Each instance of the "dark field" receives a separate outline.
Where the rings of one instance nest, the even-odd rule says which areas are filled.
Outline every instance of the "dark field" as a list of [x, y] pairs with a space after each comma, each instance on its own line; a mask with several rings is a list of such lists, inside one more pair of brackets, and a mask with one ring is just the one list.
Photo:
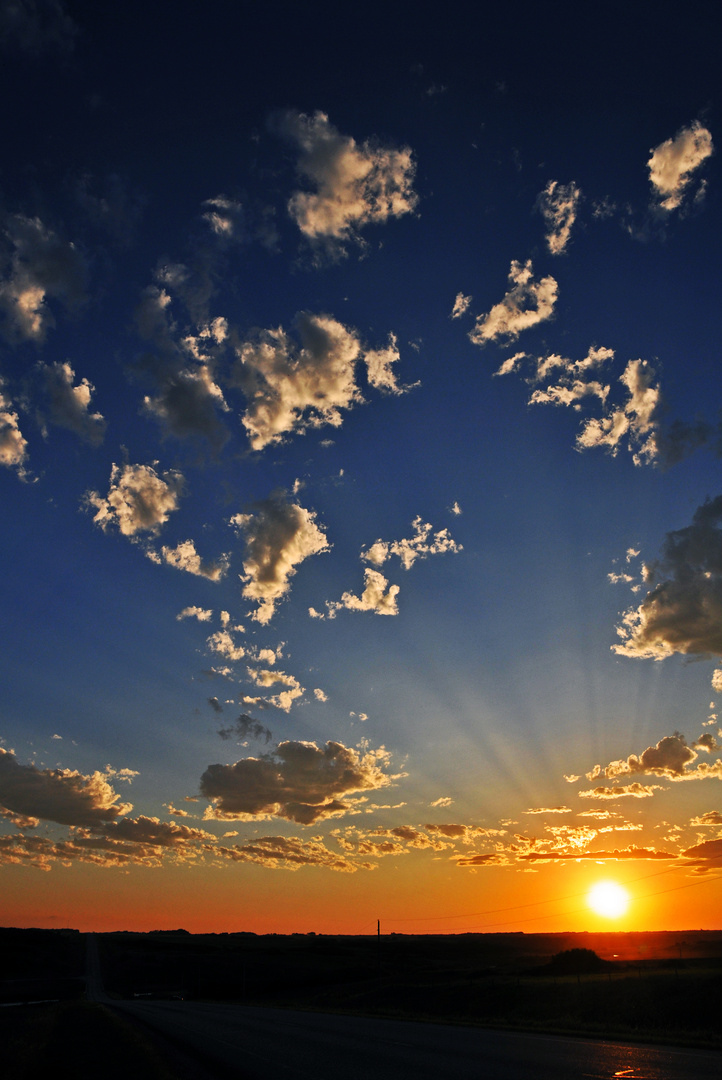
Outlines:
[[[722, 931], [625, 934], [506, 934], [427, 936], [336, 937], [316, 935], [258, 936], [251, 934], [192, 935], [181, 931], [144, 934], [121, 933], [97, 935], [105, 992], [111, 998], [181, 998], [352, 1012], [522, 1029], [722, 1048], [718, 1004], [722, 996]], [[84, 1002], [86, 938], [74, 931], [0, 930], [0, 1006], [0, 1037], [7, 1052], [8, 1080], [39, 1076], [48, 1053], [88, 1053], [88, 1067], [102, 1058], [124, 1076], [172, 1076], [145, 1035], [134, 1030], [103, 1006]], [[45, 1002], [53, 1003], [18, 1006], [12, 1002]]]

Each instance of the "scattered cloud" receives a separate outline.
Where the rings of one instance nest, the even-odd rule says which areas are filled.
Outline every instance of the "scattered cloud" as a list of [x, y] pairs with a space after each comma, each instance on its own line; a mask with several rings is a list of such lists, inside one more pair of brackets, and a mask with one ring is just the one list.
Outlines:
[[457, 553], [464, 549], [450, 537], [448, 529], [439, 530], [432, 536], [432, 525], [423, 521], [420, 515], [411, 522], [414, 533], [411, 538], [390, 542], [379, 540], [361, 552], [361, 559], [370, 562], [375, 566], [381, 566], [393, 555], [398, 556], [405, 570], [409, 570], [416, 560], [425, 558], [433, 554]]
[[345, 814], [351, 808], [344, 799], [353, 793], [386, 787], [396, 778], [387, 772], [391, 757], [383, 747], [373, 751], [363, 745], [357, 750], [331, 740], [322, 748], [312, 742], [284, 741], [271, 753], [241, 760], [231, 765], [210, 765], [200, 780], [200, 793], [211, 802], [206, 815], [209, 819], [260, 818], [278, 817], [308, 825], [320, 820]]
[[[339, 610], [372, 611], [380, 615], [398, 615], [397, 596], [400, 590], [398, 585], [389, 585], [388, 580], [379, 572], [367, 567], [364, 571], [365, 588], [360, 597], [348, 592], [344, 592], [340, 601], [332, 602], [327, 602], [328, 618], [334, 618]], [[318, 613], [312, 610], [312, 617], [319, 617]]]
[[459, 318], [467, 312], [473, 298], [471, 295], [466, 296], [460, 291], [456, 296], [451, 314], [451, 318]]
[[55, 327], [55, 318], [46, 298], [58, 299], [71, 309], [77, 308], [85, 299], [86, 264], [84, 258], [73, 243], [63, 240], [37, 217], [29, 218], [18, 214], [7, 216], [3, 230], [5, 240], [11, 249], [9, 274], [0, 282], [0, 312], [4, 317], [0, 332], [10, 344], [28, 341], [40, 344], [45, 340], [48, 329]]
[[246, 713], [242, 713], [231, 725], [218, 731], [221, 739], [228, 740], [234, 737], [239, 740], [244, 740], [250, 738], [262, 739], [267, 743], [272, 739], [272, 731]]
[[477, 317], [475, 326], [469, 335], [472, 342], [481, 346], [493, 341], [511, 341], [516, 339], [521, 332], [551, 318], [557, 298], [557, 281], [550, 275], [535, 283], [531, 259], [524, 264], [512, 260], [509, 276], [509, 289], [504, 298], [487, 313]]
[[359, 867], [343, 856], [329, 850], [320, 838], [306, 839], [295, 837], [268, 836], [263, 837], [227, 848], [219, 846], [215, 851], [221, 856], [238, 862], [254, 862], [271, 869], [297, 870], [304, 866], [322, 866], [328, 869], [344, 872], [355, 872]]
[[374, 139], [359, 144], [350, 136], [343, 135], [331, 124], [327, 115], [319, 111], [311, 115], [289, 111], [272, 121], [273, 129], [298, 149], [297, 171], [315, 190], [294, 192], [288, 204], [288, 212], [306, 238], [332, 256], [339, 257], [346, 254], [346, 242], [362, 243], [359, 230], [370, 224], [385, 223], [391, 218], [411, 213], [417, 205], [418, 197], [413, 188], [415, 164], [411, 149], [382, 146]]
[[4, 380], [0, 376], [0, 462], [3, 466], [16, 469], [20, 477], [24, 478], [26, 474], [25, 465], [28, 453], [27, 448], [27, 441], [20, 431], [18, 414], [14, 409], [11, 400], [4, 391]]
[[107, 424], [103, 416], [99, 412], [91, 413], [90, 404], [95, 388], [87, 378], [83, 378], [74, 386], [75, 373], [70, 363], [66, 361], [40, 365], [45, 391], [49, 400], [49, 418], [52, 423], [72, 431], [83, 440], [93, 446], [98, 446], [104, 441]]
[[209, 562], [202, 559], [196, 551], [194, 542], [190, 539], [180, 543], [174, 548], [163, 546], [161, 550], [162, 556], [166, 563], [176, 568], [207, 579], [211, 581], [219, 581], [227, 572], [230, 561], [230, 555], [226, 553]]
[[318, 525], [314, 513], [287, 499], [285, 492], [274, 492], [268, 499], [255, 503], [251, 512], [236, 514], [231, 520], [232, 525], [244, 532], [246, 545], [243, 581], [243, 596], [259, 604], [251, 617], [265, 626], [272, 618], [277, 604], [290, 590], [290, 580], [299, 564], [311, 556], [330, 550], [326, 535]]
[[573, 182], [563, 185], [556, 181], [549, 181], [537, 200], [537, 204], [545, 220], [547, 245], [551, 254], [556, 255], [563, 253], [568, 243], [572, 228], [576, 220], [581, 199], [581, 192], [578, 186]]
[[630, 784], [611, 787], [599, 786], [593, 789], [579, 792], [579, 798], [585, 798], [603, 800], [614, 800], [625, 797], [642, 798], [651, 797], [655, 790], [662, 790], [661, 785], [643, 785], [637, 781]]
[[155, 462], [151, 465], [112, 464], [109, 491], [104, 499], [98, 492], [88, 491], [84, 498], [86, 507], [95, 509], [94, 522], [105, 531], [111, 528], [118, 528], [122, 535], [134, 539], [141, 532], [157, 535], [172, 513], [178, 508], [179, 500], [184, 488], [184, 479], [181, 473], [175, 470], [169, 470], [160, 477], [153, 467], [159, 463]]
[[[669, 212], [679, 208], [690, 191], [694, 174], [706, 159], [713, 154], [713, 146], [711, 133], [695, 119], [689, 127], [683, 128], [675, 136], [662, 143], [653, 150], [647, 164], [656, 204], [663, 211]], [[698, 198], [703, 192], [704, 188], [700, 184], [695, 191]]]
[[208, 609], [204, 609], [197, 606], [188, 606], [181, 611], [175, 618], [179, 621], [188, 618], [195, 618], [199, 621], [204, 622], [210, 621], [212, 614], [212, 610]]

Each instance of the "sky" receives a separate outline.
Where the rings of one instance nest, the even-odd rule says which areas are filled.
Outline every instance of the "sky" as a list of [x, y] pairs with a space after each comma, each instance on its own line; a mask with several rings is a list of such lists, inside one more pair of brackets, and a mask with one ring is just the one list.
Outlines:
[[[150, 930], [352, 933], [398, 933], [718, 928], [722, 897], [722, 513], [719, 345], [722, 333], [720, 66], [712, 3], [615, 5], [580, 18], [578, 4], [502, 6], [451, 4], [442, 11], [399, 2], [350, 10], [328, 3], [1, 1], [0, 220], [0, 473], [3, 648], [0, 652], [0, 921], [5, 925]], [[603, 879], [626, 887], [631, 905], [613, 924], [587, 908], [587, 890]]]

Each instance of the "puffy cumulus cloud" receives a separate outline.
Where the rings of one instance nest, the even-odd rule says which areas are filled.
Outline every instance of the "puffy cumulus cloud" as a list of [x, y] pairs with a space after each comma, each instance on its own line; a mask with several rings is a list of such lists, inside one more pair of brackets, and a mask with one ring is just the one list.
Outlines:
[[47, 303], [47, 297], [60, 299], [69, 308], [77, 307], [85, 298], [86, 267], [84, 258], [72, 243], [61, 239], [38, 218], [28, 218], [22, 215], [12, 215], [7, 218], [3, 231], [6, 246], [10, 249], [5, 273], [0, 283], [0, 313], [5, 317], [0, 331], [10, 344], [29, 340], [39, 344], [45, 340], [47, 330], [55, 325], [54, 315]]
[[72, 431], [82, 439], [94, 447], [101, 444], [105, 435], [107, 424], [102, 414], [90, 411], [91, 399], [95, 389], [87, 378], [83, 378], [74, 386], [75, 373], [70, 363], [66, 361], [40, 365], [45, 391], [49, 400], [49, 417], [51, 422]]
[[343, 856], [329, 850], [320, 838], [306, 839], [295, 837], [267, 836], [230, 847], [218, 846], [214, 852], [224, 858], [239, 862], [254, 862], [272, 869], [297, 870], [304, 866], [320, 866], [340, 872], [355, 872], [359, 867]]
[[613, 761], [604, 767], [598, 766], [587, 775], [587, 779], [592, 780], [603, 774], [607, 779], [630, 775], [649, 774], [675, 779], [684, 775], [688, 765], [695, 761], [698, 755], [687, 743], [682, 733], [676, 732], [671, 736], [664, 737], [654, 746], [647, 747], [640, 756], [632, 754], [625, 760]]
[[66, 11], [62, 0], [7, 0], [0, 7], [0, 45], [7, 50], [18, 50], [33, 55], [52, 53], [69, 53], [73, 49], [78, 27]]
[[[348, 592], [343, 593], [340, 601], [327, 602], [327, 612], [329, 618], [334, 618], [339, 610], [371, 611], [381, 615], [398, 615], [397, 596], [399, 592], [399, 586], [393, 584], [389, 586], [388, 580], [379, 572], [368, 567], [364, 571], [365, 587], [360, 597]], [[315, 618], [320, 616], [311, 609], [311, 613]]]
[[477, 317], [475, 326], [468, 336], [473, 343], [483, 346], [492, 341], [503, 340], [510, 341], [516, 339], [520, 333], [552, 317], [557, 297], [557, 281], [550, 275], [535, 283], [531, 259], [524, 264], [513, 260], [509, 275], [509, 289], [503, 299], [487, 313]]
[[112, 464], [109, 490], [105, 499], [96, 491], [88, 491], [85, 496], [85, 505], [96, 510], [93, 521], [105, 531], [115, 527], [124, 535], [132, 539], [144, 532], [156, 535], [178, 506], [185, 482], [181, 473], [172, 469], [159, 476], [153, 466], [159, 464], [155, 462], [151, 465]]
[[414, 533], [411, 538], [390, 542], [379, 540], [361, 553], [361, 558], [379, 567], [393, 555], [398, 556], [405, 570], [409, 570], [416, 560], [434, 554], [457, 553], [463, 550], [462, 546], [452, 539], [447, 528], [432, 534], [432, 524], [423, 522], [422, 517], [418, 516], [412, 522]]
[[370, 830], [359, 829], [352, 826], [341, 829], [333, 830], [333, 835], [337, 843], [348, 856], [380, 857], [405, 855], [413, 849], [440, 851], [447, 849], [451, 845], [436, 837], [432, 837], [409, 824], [388, 828], [380, 826]]
[[21, 477], [26, 476], [25, 465], [27, 457], [27, 441], [20, 431], [18, 414], [14, 409], [11, 399], [4, 391], [4, 380], [0, 376], [0, 464], [7, 467], [16, 469]]
[[88, 775], [66, 769], [39, 769], [33, 765], [21, 765], [13, 753], [0, 748], [0, 806], [11, 813], [72, 826], [91, 826], [101, 822], [112, 822], [126, 814], [132, 809], [131, 804], [119, 802], [120, 797], [113, 789], [106, 774], [98, 772]]
[[271, 753], [243, 759], [231, 765], [213, 764], [206, 769], [200, 780], [200, 793], [212, 803], [205, 814], [208, 819], [263, 818], [277, 817], [307, 825], [322, 819], [346, 814], [351, 806], [343, 799], [356, 792], [384, 788], [399, 777], [388, 774], [390, 755], [383, 747], [373, 750], [364, 745], [356, 749], [331, 740], [322, 748], [311, 742], [284, 741]]
[[169, 565], [197, 576], [201, 576], [211, 581], [219, 581], [226, 573], [229, 567], [230, 557], [229, 553], [222, 554], [216, 560], [204, 561], [196, 551], [194, 542], [190, 539], [180, 543], [174, 548], [163, 546], [161, 552], [164, 561]]
[[655, 790], [663, 790], [660, 785], [644, 785], [638, 782], [634, 782], [630, 784], [610, 787], [604, 786], [598, 786], [593, 789], [578, 792], [580, 798], [585, 798], [601, 800], [616, 800], [623, 797], [644, 798], [653, 796]]
[[450, 318], [459, 318], [467, 312], [473, 299], [471, 295], [464, 295], [461, 291], [456, 295]]
[[295, 502], [289, 501], [284, 492], [275, 492], [268, 499], [255, 503], [250, 513], [240, 513], [231, 518], [231, 524], [243, 532], [246, 545], [243, 565], [244, 597], [259, 604], [251, 618], [266, 625], [273, 616], [276, 605], [289, 591], [291, 578], [297, 571], [297, 567], [308, 557], [331, 550], [325, 534], [316, 522], [315, 514]]
[[329, 316], [301, 312], [295, 318], [295, 329], [300, 340], [300, 348], [282, 328], [260, 331], [254, 340], [239, 343], [232, 375], [232, 382], [241, 388], [248, 402], [242, 421], [254, 451], [279, 441], [288, 434], [326, 425], [337, 427], [342, 423], [341, 410], [348, 410], [363, 400], [355, 379], [355, 365], [361, 354], [361, 344], [357, 334]]
[[212, 616], [212, 610], [200, 608], [199, 606], [188, 606], [181, 611], [175, 618], [179, 621], [189, 618], [194, 618], [202, 622], [209, 622]]
[[[250, 738], [262, 739], [267, 743], [272, 739], [272, 731], [246, 713], [242, 713], [231, 725], [218, 731], [219, 736], [224, 740], [228, 740], [234, 737], [241, 741]], [[214, 702], [218, 699], [209, 699]], [[219, 705], [217, 711], [221, 711]]]
[[419, 200], [413, 189], [415, 163], [410, 147], [385, 147], [369, 139], [359, 145], [351, 136], [343, 135], [331, 124], [327, 115], [319, 111], [311, 115], [288, 110], [272, 124], [275, 130], [298, 149], [297, 170], [316, 190], [294, 192], [288, 204], [288, 212], [305, 237], [315, 245], [321, 245], [328, 253], [339, 256], [346, 253], [345, 243], [349, 241], [360, 243], [359, 229], [411, 213]]
[[210, 650], [232, 661], [237, 661], [246, 656], [246, 648], [235, 641], [231, 633], [226, 628], [213, 633], [207, 640], [207, 644]]
[[[305, 689], [294, 676], [278, 670], [274, 671], [269, 669], [256, 669], [248, 667], [249, 678], [258, 686], [265, 688], [277, 686], [285, 687], [276, 693], [259, 700], [264, 705], [270, 705], [286, 712], [290, 711], [293, 702], [303, 695]], [[254, 703], [257, 699], [253, 702], [249, 700], [248, 703]]]
[[549, 181], [537, 201], [537, 205], [544, 218], [546, 229], [546, 239], [548, 248], [551, 254], [555, 255], [563, 253], [569, 240], [572, 228], [576, 220], [581, 199], [581, 191], [574, 182], [564, 185], [556, 181]]
[[645, 567], [645, 578], [652, 587], [639, 606], [626, 612], [617, 631], [622, 641], [612, 647], [620, 655], [658, 659], [677, 653], [702, 656], [722, 656], [722, 495], [706, 502], [695, 511], [691, 525], [666, 534], [660, 558]]
[[635, 464], [652, 463], [659, 455], [658, 429], [662, 399], [659, 387], [655, 382], [655, 371], [647, 361], [640, 359], [628, 362], [620, 380], [629, 393], [625, 405], [612, 409], [605, 417], [588, 419], [577, 439], [578, 449], [604, 447], [614, 456], [626, 438]]
[[[655, 198], [660, 209], [668, 212], [678, 208], [689, 191], [694, 174], [705, 160], [713, 154], [713, 145], [711, 133], [696, 120], [689, 126], [680, 130], [675, 137], [667, 140], [654, 149], [647, 163]], [[699, 196], [700, 190], [699, 186], [696, 192]]]
[[452, 798], [447, 796], [443, 796], [429, 803], [430, 806], [435, 808], [438, 807], [446, 807], [450, 806], [453, 802]]

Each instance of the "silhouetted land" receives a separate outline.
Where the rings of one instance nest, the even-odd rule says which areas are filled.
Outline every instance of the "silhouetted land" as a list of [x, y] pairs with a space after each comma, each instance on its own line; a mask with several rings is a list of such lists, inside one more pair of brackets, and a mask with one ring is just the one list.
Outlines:
[[[174, 998], [318, 1009], [608, 1037], [649, 1039], [722, 1048], [718, 1004], [722, 994], [722, 931], [583, 934], [495, 934], [351, 936], [222, 934], [192, 935], [180, 930], [144, 934], [122, 933], [97, 935], [106, 993], [115, 998]], [[60, 1042], [79, 1039], [92, 1050], [118, 1043], [131, 1058], [116, 1061], [119, 1076], [132, 1068], [137, 1077], [165, 1075], [143, 1035], [128, 1036], [129, 1028], [106, 1009], [83, 1002], [86, 953], [85, 936], [73, 931], [0, 929], [0, 1004], [53, 1000], [56, 1004], [0, 1008], [0, 1032], [11, 1066], [6, 1076], [31, 1079], [40, 1074], [43, 1041], [56, 1053]]]

